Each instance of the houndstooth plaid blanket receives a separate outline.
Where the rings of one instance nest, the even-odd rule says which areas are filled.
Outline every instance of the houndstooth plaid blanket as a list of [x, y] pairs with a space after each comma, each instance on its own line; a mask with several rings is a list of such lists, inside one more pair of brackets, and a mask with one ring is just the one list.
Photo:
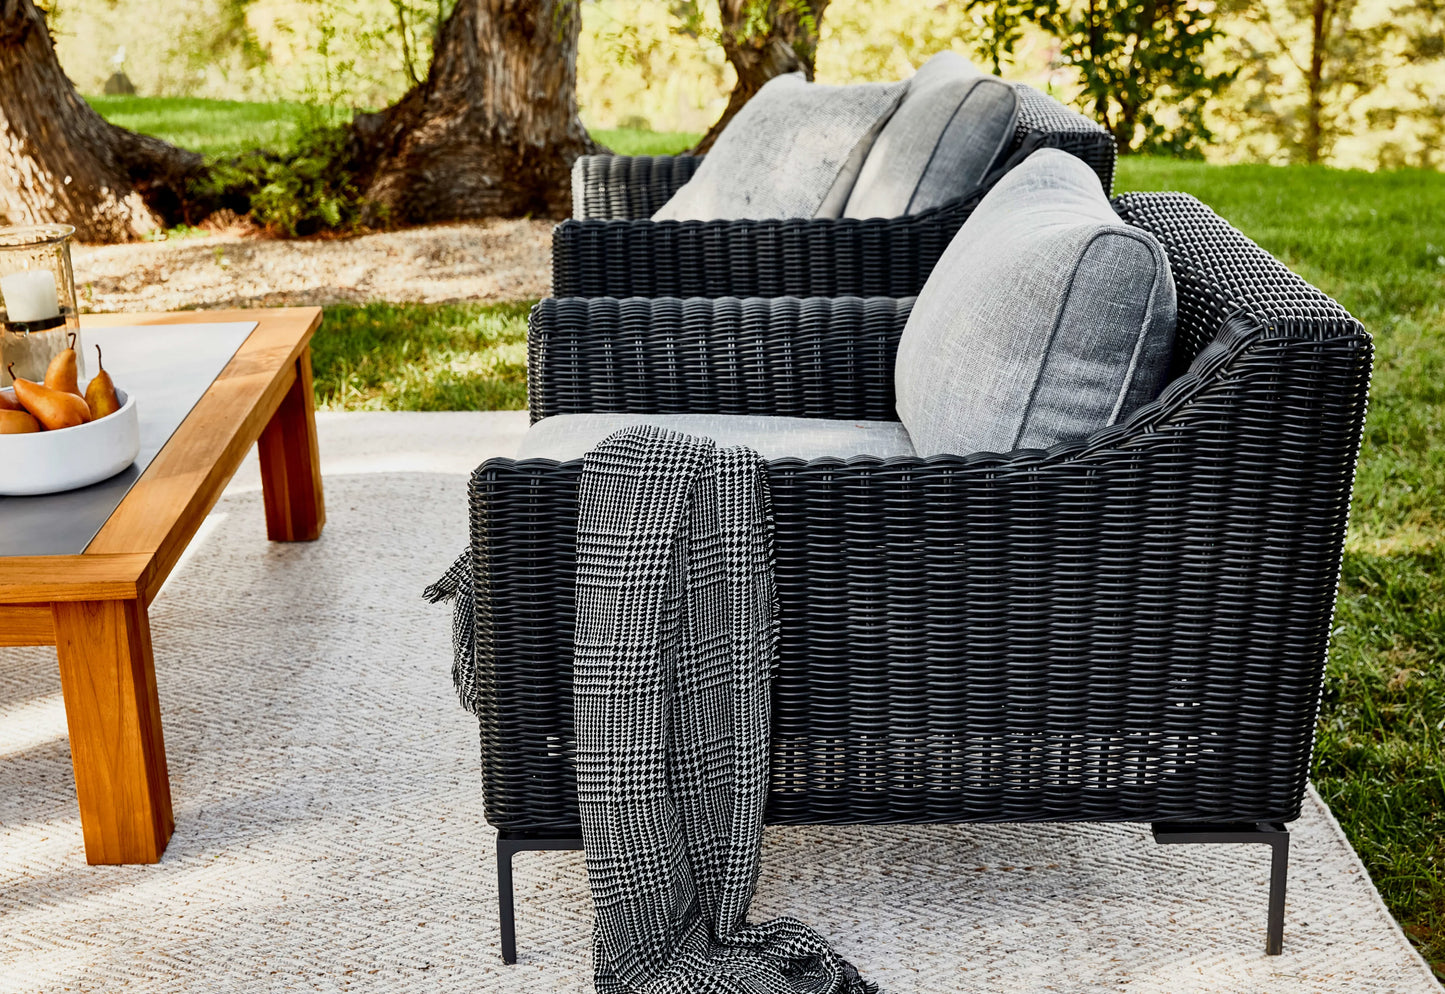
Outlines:
[[756, 452], [643, 425], [613, 434], [585, 457], [579, 497], [573, 678], [579, 802], [589, 879], [596, 909], [594, 957], [599, 994], [704, 994], [875, 991], [812, 928], [789, 918], [749, 926], [745, 918], [756, 885], [768, 779], [771, 674], [775, 664], [777, 634], [771, 511], [763, 462]]
[[[770, 691], [777, 637], [771, 509], [762, 459], [752, 451], [643, 425], [616, 432], [585, 457], [579, 497], [573, 676], [578, 792], [589, 880], [595, 904], [594, 961], [598, 994], [877, 994], [877, 986], [865, 981], [813, 928], [788, 917], [751, 925], [745, 920], [758, 876], [769, 758]], [[471, 581], [461, 560], [428, 594], [434, 599]], [[474, 672], [460, 654], [472, 648], [458, 633], [458, 675]]]

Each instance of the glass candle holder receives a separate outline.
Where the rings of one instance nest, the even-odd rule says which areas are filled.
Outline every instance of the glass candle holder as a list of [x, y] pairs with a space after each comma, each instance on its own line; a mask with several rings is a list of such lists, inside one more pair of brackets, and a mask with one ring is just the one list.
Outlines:
[[81, 385], [86, 382], [70, 248], [73, 226], [56, 224], [0, 228], [0, 329], [0, 388], [13, 382], [7, 367], [13, 363], [15, 375], [30, 380], [41, 381], [52, 358], [68, 346], [70, 335], [74, 333]]

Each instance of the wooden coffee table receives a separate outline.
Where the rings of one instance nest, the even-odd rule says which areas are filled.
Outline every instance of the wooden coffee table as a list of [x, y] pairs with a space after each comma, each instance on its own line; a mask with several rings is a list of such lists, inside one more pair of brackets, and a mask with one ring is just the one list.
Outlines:
[[0, 557], [0, 646], [56, 645], [87, 859], [90, 864], [154, 863], [166, 848], [174, 824], [148, 620], [148, 606], [252, 445], [258, 443], [268, 535], [272, 541], [308, 541], [318, 538], [325, 520], [313, 404], [309, 341], [322, 319], [318, 307], [83, 317], [82, 328], [254, 321], [256, 326], [80, 554]]

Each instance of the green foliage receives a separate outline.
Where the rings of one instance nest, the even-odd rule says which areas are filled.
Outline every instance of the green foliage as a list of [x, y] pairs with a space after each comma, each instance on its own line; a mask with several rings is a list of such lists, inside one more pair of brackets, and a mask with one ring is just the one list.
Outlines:
[[252, 151], [233, 158], [213, 160], [205, 177], [193, 184], [192, 193], [201, 201], [223, 204], [249, 214], [254, 221], [272, 231], [289, 237], [356, 228], [364, 206], [349, 165], [350, 129], [344, 125], [303, 128], [291, 148], [284, 152]]
[[716, 40], [720, 22], [716, 6], [696, 8], [706, 20], [691, 37], [669, 11], [669, 6], [652, 0], [592, 0], [582, 6], [583, 28], [578, 51], [578, 98], [582, 115], [589, 127], [691, 131], [705, 131], [720, 115], [733, 82], [732, 70]]
[[203, 72], [208, 66], [233, 55], [238, 66], [243, 70], [254, 70], [266, 64], [267, 53], [248, 21], [248, 12], [256, 0], [217, 0], [212, 18], [187, 20], [181, 30], [182, 41], [176, 49], [184, 54], [188, 69], [194, 74]]
[[[418, 76], [428, 63], [436, 29], [452, 0], [405, 0], [400, 20], [396, 0], [149, 0], [138, 17], [139, 0], [64, 0], [57, 42], [64, 67], [85, 93], [99, 91], [121, 46], [129, 53], [125, 68], [142, 93], [323, 101], [329, 93], [348, 108], [388, 106], [411, 85], [406, 56]], [[700, 22], [695, 31], [680, 33], [671, 0], [585, 0], [578, 61], [579, 101], [588, 126], [704, 132], [721, 114], [735, 77], [717, 41], [722, 31], [718, 0], [691, 0]], [[1072, 102], [1084, 88], [1084, 70], [1031, 18], [1018, 16], [1026, 0], [944, 3], [939, 0], [831, 0], [819, 28], [816, 73], [825, 82], [840, 83], [902, 78], [935, 52], [948, 47], [988, 63], [991, 44], [1005, 73]], [[1334, 120], [1321, 154], [1330, 163], [1367, 168], [1445, 165], [1445, 4], [1440, 0], [1353, 0], [1350, 25], [1366, 31], [1385, 23], [1394, 29], [1379, 53], [1386, 80], [1363, 94], [1346, 85], [1326, 97], [1325, 110]], [[1311, 18], [1296, 18], [1284, 5], [1306, 0], [1212, 0], [1188, 5], [1184, 18], [1209, 17], [1208, 27], [1224, 35], [1202, 46], [1196, 64], [1207, 76], [1238, 68], [1239, 78], [1209, 99], [1203, 123], [1217, 138], [1205, 151], [1211, 161], [1288, 161], [1299, 158], [1308, 89], [1299, 65], [1309, 69]], [[1149, 106], [1166, 134], [1155, 148], [1171, 148], [1169, 136], [1190, 113], [1160, 99]], [[244, 5], [247, 29], [265, 57], [262, 65], [250, 60], [230, 12]], [[186, 47], [211, 36], [236, 39], [197, 64]], [[1100, 10], [1114, 21], [1122, 0], [1110, 0]], [[1183, 77], [1166, 83], [1170, 93], [1193, 85]], [[1079, 7], [1085, 0], [1049, 0], [1044, 5]], [[322, 20], [332, 23], [322, 56]], [[407, 44], [401, 43], [399, 21], [405, 24]]]
[[326, 308], [324, 323], [311, 342], [317, 407], [329, 410], [474, 410], [519, 409], [526, 407], [526, 316], [531, 302], [500, 304], [374, 304]]
[[1230, 99], [1217, 107], [1219, 118], [1238, 133], [1230, 138], [1243, 154], [1283, 162], [1314, 162], [1341, 159], [1341, 147], [1351, 161], [1359, 162], [1362, 146], [1372, 153], [1362, 163], [1390, 169], [1405, 166], [1438, 167], [1441, 142], [1445, 137], [1445, 90], [1441, 86], [1445, 65], [1445, 5], [1435, 0], [1231, 0], [1243, 6], [1226, 52], [1242, 71]]
[[1254, 0], [1253, 9], [1266, 30], [1262, 35], [1245, 33], [1237, 39], [1236, 51], [1243, 65], [1248, 66], [1245, 112], [1275, 135], [1291, 161], [1314, 163], [1326, 157], [1337, 138], [1352, 127], [1348, 106], [1386, 81], [1384, 46], [1394, 28], [1387, 22], [1366, 23], [1360, 17], [1361, 0]]
[[[941, 4], [887, 0], [832, 0], [828, 8], [818, 52], [817, 78], [832, 84], [876, 81], [905, 78], [935, 54], [949, 48], [966, 57], [977, 59], [975, 43], [983, 30], [965, 4]], [[1020, 58], [1027, 62], [1029, 57], [1020, 52]]]
[[1139, 151], [1198, 157], [1211, 136], [1203, 116], [1209, 100], [1232, 80], [1233, 72], [1207, 70], [1204, 52], [1221, 35], [1207, 7], [1190, 0], [1004, 0], [969, 0], [969, 8], [979, 13], [984, 23], [981, 46], [996, 67], [1013, 58], [1024, 24], [1033, 23], [1050, 34], [1059, 44], [1058, 63], [1072, 69], [1081, 88], [1078, 101], [1114, 134], [1122, 152]]

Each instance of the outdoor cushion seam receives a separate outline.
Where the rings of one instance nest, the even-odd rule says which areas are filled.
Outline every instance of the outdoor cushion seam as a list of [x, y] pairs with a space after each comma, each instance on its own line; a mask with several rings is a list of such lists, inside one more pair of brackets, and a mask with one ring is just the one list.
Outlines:
[[1157, 241], [1133, 229], [1118, 232], [1144, 245], [1154, 260], [1155, 265], [1144, 313], [1136, 339], [1134, 351], [1121, 383], [1114, 407], [1106, 424], [1115, 425], [1122, 412], [1122, 407], [1137, 373], [1140, 359], [1154, 316], [1156, 297], [1160, 282], [1160, 266], [1168, 264]]
[[[1064, 313], [1070, 300], [1079, 270], [1085, 256], [1096, 240], [1105, 234], [1120, 233], [1133, 234], [1128, 229], [1111, 227], [1094, 232], [1078, 252], [1055, 315], [1052, 328], [1040, 357], [1029, 398], [1020, 417], [1018, 428], [1011, 445], [1011, 449], [1017, 449], [1026, 430], [1041, 386], [1048, 357], [1052, 351]], [[1157, 280], [1157, 259], [1155, 277]]]

